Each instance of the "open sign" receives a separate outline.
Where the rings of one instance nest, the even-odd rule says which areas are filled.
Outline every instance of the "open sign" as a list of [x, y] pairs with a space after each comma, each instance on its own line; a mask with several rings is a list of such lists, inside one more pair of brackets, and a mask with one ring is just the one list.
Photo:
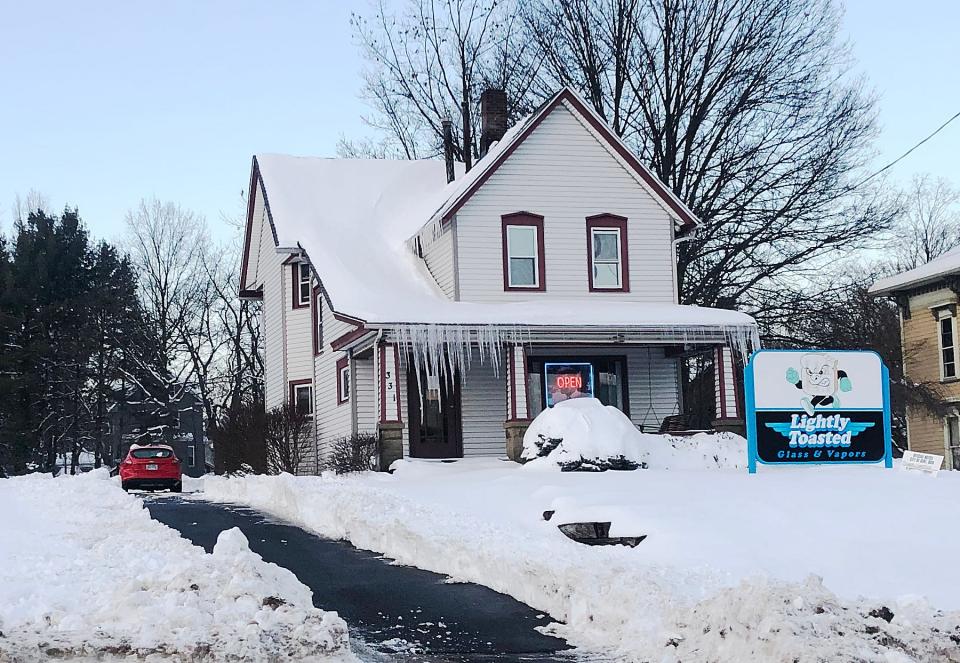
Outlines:
[[544, 373], [546, 389], [546, 403], [549, 408], [558, 402], [578, 398], [590, 398], [594, 396], [593, 381], [593, 368], [591, 363], [544, 363]]

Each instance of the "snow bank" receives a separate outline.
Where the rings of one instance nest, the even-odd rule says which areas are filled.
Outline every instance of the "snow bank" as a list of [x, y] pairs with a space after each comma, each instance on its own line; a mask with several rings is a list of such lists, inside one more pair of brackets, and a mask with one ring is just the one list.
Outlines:
[[0, 660], [27, 661], [54, 658], [151, 655], [199, 661], [232, 660], [323, 659], [350, 660], [346, 624], [336, 614], [313, 608], [311, 592], [289, 571], [265, 561], [249, 550], [245, 537], [237, 528], [222, 532], [211, 555], [188, 542], [171, 529], [151, 519], [138, 498], [125, 494], [104, 469], [75, 477], [27, 476], [0, 481]]
[[580, 398], [560, 402], [542, 411], [531, 423], [524, 436], [522, 457], [527, 463], [524, 467], [543, 468], [628, 469], [638, 466], [660, 469], [746, 468], [746, 439], [729, 433], [713, 434], [702, 433], [689, 437], [642, 434], [622, 411], [592, 398]]
[[[960, 650], [949, 636], [960, 635], [960, 613], [942, 614], [918, 597], [944, 609], [960, 609], [960, 580], [943, 571], [955, 565], [960, 533], [947, 528], [960, 493], [960, 473], [943, 473], [935, 479], [872, 467], [814, 468], [767, 472], [754, 476], [735, 471], [531, 472], [516, 464], [488, 458], [447, 463], [401, 460], [394, 475], [369, 473], [361, 476], [206, 478], [205, 497], [249, 505], [314, 531], [462, 581], [479, 582], [544, 611], [566, 624], [558, 632], [580, 646], [613, 655], [615, 660], [949, 660], [944, 651], [960, 659]], [[648, 534], [638, 548], [581, 546], [560, 534], [555, 524], [586, 516], [613, 521], [612, 536]], [[892, 610], [892, 622], [869, 616]], [[549, 523], [541, 518], [545, 509], [557, 512]]]

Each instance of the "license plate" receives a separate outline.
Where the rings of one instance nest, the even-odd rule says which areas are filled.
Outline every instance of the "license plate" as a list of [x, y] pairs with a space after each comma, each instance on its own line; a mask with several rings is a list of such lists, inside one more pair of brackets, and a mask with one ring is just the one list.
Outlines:
[[147, 470], [158, 470], [158, 465], [156, 464], [147, 464], [146, 467]]

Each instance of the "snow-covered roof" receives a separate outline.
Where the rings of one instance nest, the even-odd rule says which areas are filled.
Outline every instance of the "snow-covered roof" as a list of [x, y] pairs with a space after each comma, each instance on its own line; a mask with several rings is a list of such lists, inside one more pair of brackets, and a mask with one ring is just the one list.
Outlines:
[[873, 294], [883, 294], [922, 286], [936, 281], [948, 275], [955, 274], [960, 275], [960, 245], [942, 255], [920, 266], [893, 276], [880, 279], [870, 287], [869, 292]]
[[459, 183], [446, 183], [444, 162], [437, 160], [362, 160], [300, 157], [266, 154], [256, 158], [280, 247], [302, 247], [317, 272], [336, 312], [365, 321], [371, 327], [404, 324], [420, 324], [629, 327], [673, 325], [755, 326], [752, 317], [735, 311], [666, 304], [548, 299], [506, 303], [480, 303], [451, 301], [439, 290], [420, 259], [407, 248], [406, 242]]

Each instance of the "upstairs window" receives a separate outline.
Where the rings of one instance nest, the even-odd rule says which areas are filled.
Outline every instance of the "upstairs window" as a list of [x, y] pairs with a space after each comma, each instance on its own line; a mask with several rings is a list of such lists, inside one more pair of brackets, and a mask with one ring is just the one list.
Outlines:
[[938, 332], [940, 355], [941, 380], [953, 379], [957, 377], [956, 350], [956, 330], [955, 317], [950, 310], [943, 310], [938, 313]]
[[309, 263], [298, 263], [293, 265], [293, 308], [300, 308], [309, 307], [311, 296], [311, 276]]
[[314, 355], [318, 355], [322, 352], [323, 344], [323, 325], [322, 302], [322, 295], [319, 287], [314, 287], [313, 292], [312, 321], [313, 325], [312, 342]]
[[629, 275], [627, 255], [627, 219], [616, 215], [604, 214], [587, 218], [587, 244], [589, 291], [600, 291], [629, 292]]
[[503, 267], [505, 291], [522, 290], [543, 291], [545, 287], [544, 244], [543, 233], [543, 216], [524, 212], [502, 216]]

